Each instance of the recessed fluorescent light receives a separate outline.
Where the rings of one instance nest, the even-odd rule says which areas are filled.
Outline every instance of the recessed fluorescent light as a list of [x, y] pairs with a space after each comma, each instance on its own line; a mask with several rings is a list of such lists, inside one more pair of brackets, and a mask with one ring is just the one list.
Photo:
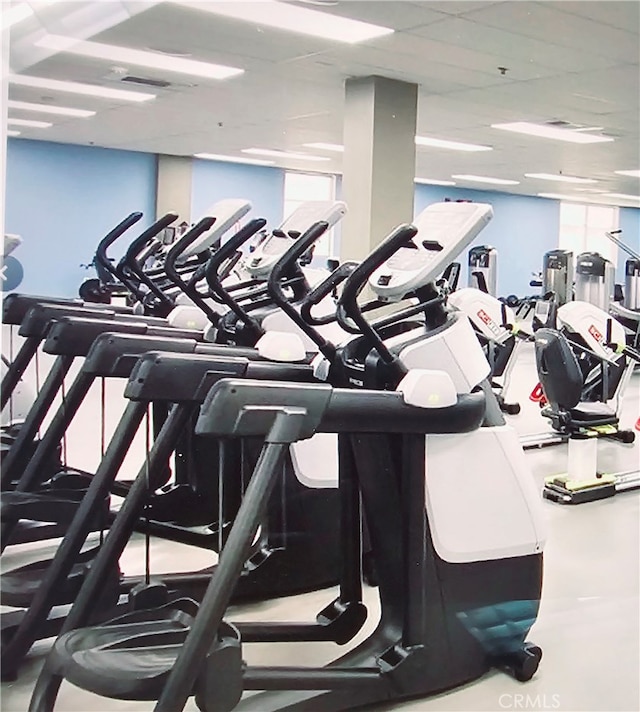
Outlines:
[[314, 161], [326, 161], [331, 160], [327, 157], [324, 157], [307, 154], [286, 151], [266, 149], [256, 148], [251, 148], [247, 149], [242, 149], [242, 152], [247, 154], [256, 155], [279, 158], [285, 158]]
[[484, 151], [489, 151], [494, 150], [489, 146], [439, 139], [431, 137], [420, 136], [416, 136], [415, 141], [416, 145], [455, 150], [471, 152]]
[[419, 184], [434, 185], [449, 186], [453, 186], [457, 184], [453, 181], [422, 178], [415, 178], [414, 182]]
[[489, 177], [466, 174], [456, 174], [451, 177], [461, 180], [500, 185], [515, 185], [519, 184], [519, 181]]
[[623, 170], [621, 171], [614, 171], [616, 174], [625, 176], [636, 177], [640, 178], [640, 170]]
[[268, 166], [269, 165], [274, 165], [273, 161], [231, 156], [207, 153], [196, 153], [194, 157], [207, 160], [212, 160], [233, 163]]
[[7, 129], [6, 134], [8, 137], [15, 137], [20, 135], [21, 133], [20, 131], [14, 130], [8, 130]]
[[599, 182], [593, 179], [587, 179], [559, 174], [537, 173], [524, 173], [525, 177], [546, 180], [561, 182], [580, 184], [591, 184]]
[[610, 142], [615, 139], [605, 136], [594, 135], [587, 133], [582, 133], [576, 130], [561, 128], [529, 122], [514, 122], [508, 123], [491, 124], [491, 128], [514, 132], [538, 137], [583, 144], [603, 142]]
[[313, 143], [306, 143], [302, 145], [309, 148], [329, 151], [334, 152], [343, 153], [345, 149], [343, 145], [330, 143], [318, 142]]
[[34, 14], [33, 9], [25, 2], [23, 2], [2, 10], [2, 18], [1, 25], [2, 29], [6, 29], [30, 17]]
[[226, 2], [204, 3], [177, 0], [175, 4], [190, 7], [217, 15], [245, 21], [255, 25], [267, 26], [300, 34], [352, 44], [369, 40], [394, 33], [393, 29], [331, 14], [326, 12], [295, 6], [289, 3], [266, 0], [259, 2]]
[[617, 193], [604, 193], [603, 197], [615, 198], [619, 199], [640, 200], [640, 196], [636, 195]]
[[587, 196], [578, 196], [565, 194], [551, 193], [546, 193], [537, 193], [538, 197], [553, 199], [564, 201], [575, 201], [585, 203], [594, 202]]
[[86, 118], [96, 115], [95, 111], [84, 110], [57, 106], [54, 105], [33, 103], [11, 100], [7, 102], [8, 109], [15, 109], [68, 116]]
[[39, 128], [47, 128], [52, 126], [53, 124], [49, 122], [22, 119], [8, 118], [6, 124], [11, 125], [28, 127]]
[[188, 59], [124, 47], [88, 41], [81, 41], [74, 38], [57, 35], [46, 35], [36, 42], [36, 46], [77, 55], [113, 62], [118, 62], [176, 73], [215, 79], [224, 79], [241, 74], [245, 71], [237, 68]]
[[111, 88], [69, 81], [65, 81], [31, 76], [13, 74], [9, 76], [9, 83], [14, 85], [89, 96], [100, 98], [136, 102], [143, 102], [155, 98], [155, 94]]
[[606, 192], [606, 191], [601, 189], [587, 188], [575, 188], [574, 190], [577, 192], [586, 192], [596, 194], [602, 194]]

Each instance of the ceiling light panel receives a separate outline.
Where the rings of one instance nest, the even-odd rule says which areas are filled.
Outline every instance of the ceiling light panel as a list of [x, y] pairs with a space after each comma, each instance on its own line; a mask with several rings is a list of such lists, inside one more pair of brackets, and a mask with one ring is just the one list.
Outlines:
[[588, 196], [578, 196], [565, 194], [551, 193], [542, 192], [537, 194], [539, 197], [559, 200], [564, 201], [575, 201], [579, 202], [586, 203], [590, 202]]
[[502, 130], [543, 138], [581, 144], [608, 142], [615, 141], [612, 137], [591, 134], [571, 129], [561, 128], [528, 122], [513, 122], [509, 123], [500, 123], [491, 125], [492, 128]]
[[318, 142], [308, 143], [303, 144], [304, 147], [321, 150], [324, 150], [332, 152], [343, 153], [345, 149], [343, 145], [330, 143]]
[[249, 2], [213, 2], [203, 3], [175, 0], [174, 4], [190, 7], [217, 15], [248, 22], [254, 25], [266, 26], [299, 34], [351, 44], [363, 42], [394, 33], [393, 29], [339, 16], [326, 12], [296, 6], [275, 0], [265, 0]]
[[456, 174], [451, 176], [453, 178], [468, 181], [481, 183], [501, 185], [518, 185], [519, 181], [483, 176], [468, 174]]
[[220, 80], [244, 73], [243, 69], [188, 59], [152, 52], [89, 41], [80, 41], [74, 38], [57, 35], [46, 35], [36, 42], [36, 46], [81, 56], [104, 60], [110, 62], [119, 62], [167, 72]]
[[447, 186], [454, 186], [457, 184], [453, 181], [424, 178], [415, 178], [414, 182], [418, 184], [432, 185]]
[[593, 184], [599, 182], [596, 180], [558, 174], [536, 173], [524, 173], [525, 177], [544, 180], [577, 184]]
[[275, 165], [273, 161], [232, 156], [208, 153], [196, 153], [193, 157], [208, 160], [242, 164], [266, 166]]
[[640, 201], [640, 196], [636, 195], [619, 193], [604, 193], [602, 197], [606, 197], [620, 199]]
[[640, 178], [640, 170], [621, 170], [619, 171], [615, 171], [615, 173], [619, 175], [633, 177]]
[[241, 151], [248, 154], [279, 158], [285, 158], [301, 160], [318, 161], [330, 161], [328, 157], [286, 151], [257, 148], [248, 148]]
[[8, 137], [15, 137], [20, 135], [21, 133], [20, 131], [14, 130], [8, 130], [7, 129], [6, 134]]
[[7, 105], [9, 109], [14, 109], [65, 116], [84, 118], [94, 116], [97, 112], [73, 108], [63, 107], [53, 105], [32, 103], [13, 100], [8, 100]]
[[40, 121], [36, 120], [32, 120], [13, 118], [7, 119], [7, 124], [11, 125], [27, 127], [36, 128], [50, 128], [53, 124], [49, 122]]
[[150, 93], [118, 89], [70, 81], [65, 81], [33, 76], [10, 74], [8, 80], [11, 85], [47, 90], [93, 97], [138, 103], [154, 99], [156, 95]]
[[420, 136], [416, 136], [415, 141], [416, 145], [430, 147], [461, 151], [472, 152], [489, 151], [493, 150], [491, 146], [473, 144], [440, 139], [431, 137]]

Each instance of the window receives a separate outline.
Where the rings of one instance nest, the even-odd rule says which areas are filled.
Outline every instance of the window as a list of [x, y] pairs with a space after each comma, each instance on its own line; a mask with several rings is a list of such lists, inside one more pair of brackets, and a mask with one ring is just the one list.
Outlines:
[[[284, 187], [284, 220], [301, 204], [307, 201], [327, 201], [334, 200], [335, 192], [335, 181], [333, 175], [311, 174], [292, 172], [286, 172]], [[316, 244], [314, 257], [331, 257], [333, 253], [333, 230], [328, 230]]]
[[560, 206], [560, 217], [559, 248], [573, 251], [575, 257], [583, 252], [597, 252], [610, 261], [615, 265], [617, 264], [618, 250], [617, 246], [605, 236], [605, 232], [618, 229], [618, 207], [599, 205], [585, 205], [574, 203], [562, 202]]

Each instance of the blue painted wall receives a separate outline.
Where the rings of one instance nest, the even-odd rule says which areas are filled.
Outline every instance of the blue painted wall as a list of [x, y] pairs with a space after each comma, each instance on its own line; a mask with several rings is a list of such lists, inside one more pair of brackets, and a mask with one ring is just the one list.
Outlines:
[[[453, 200], [461, 199], [488, 203], [493, 206], [494, 217], [471, 245], [491, 245], [498, 250], [498, 296], [536, 294], [539, 290], [529, 286], [532, 272], [538, 273], [542, 267], [542, 258], [544, 253], [557, 247], [559, 235], [559, 202], [553, 200], [488, 191], [482, 191], [416, 184], [414, 209], [416, 214], [423, 210], [428, 204], [449, 198]], [[459, 286], [467, 286], [467, 252], [461, 257], [462, 267]]]
[[216, 201], [227, 198], [246, 198], [252, 202], [253, 207], [250, 216], [267, 218], [268, 228], [276, 228], [282, 221], [284, 206], [284, 170], [278, 168], [227, 163], [194, 158], [192, 174], [192, 193], [191, 214], [193, 220], [197, 220]]
[[[7, 153], [5, 230], [21, 235], [24, 243], [13, 254], [24, 266], [24, 279], [16, 291], [67, 297], [77, 296], [78, 287], [85, 278], [95, 276], [94, 271], [81, 268], [80, 264], [90, 262], [101, 237], [131, 212], [142, 211], [145, 216], [138, 226], [149, 225], [155, 214], [157, 160], [153, 154], [9, 138]], [[117, 258], [124, 251], [115, 244], [113, 253]]]

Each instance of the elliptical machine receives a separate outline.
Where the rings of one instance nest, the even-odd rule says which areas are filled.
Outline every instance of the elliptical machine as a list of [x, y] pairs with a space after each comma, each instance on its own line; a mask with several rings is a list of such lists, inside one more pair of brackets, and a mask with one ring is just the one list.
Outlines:
[[[339, 352], [338, 371], [355, 390], [318, 385], [223, 380], [212, 388], [201, 410], [197, 429], [203, 436], [263, 436], [266, 443], [221, 556], [220, 564], [199, 607], [189, 601], [116, 620], [99, 627], [71, 630], [89, 623], [91, 595], [99, 588], [102, 561], [98, 558], [69, 617], [66, 631], [55, 643], [34, 692], [29, 712], [52, 710], [62, 676], [94, 693], [128, 699], [156, 700], [156, 712], [179, 712], [193, 694], [200, 710], [221, 712], [235, 708], [246, 689], [270, 691], [243, 701], [243, 708], [258, 710], [348, 710], [363, 705], [427, 695], [474, 680], [495, 665], [526, 681], [536, 672], [542, 651], [524, 641], [537, 614], [540, 599], [543, 533], [539, 501], [513, 431], [503, 421], [489, 388], [476, 388], [489, 371], [475, 336], [463, 314], [449, 314], [432, 280], [490, 217], [490, 206], [443, 203], [416, 225], [402, 225], [350, 275], [343, 289], [338, 320], [357, 337]], [[228, 624], [223, 619], [234, 586], [261, 521], [263, 505], [288, 444], [319, 432], [338, 433], [342, 549], [351, 587], [341, 591], [340, 608], [362, 607], [358, 572], [361, 500], [379, 575], [381, 618], [376, 631], [360, 644], [325, 668], [256, 668], [242, 664], [242, 645], [250, 642], [318, 639], [326, 623], [320, 616], [315, 624]], [[419, 300], [400, 312], [403, 324], [387, 316], [370, 325], [355, 299], [367, 282], [377, 296], [378, 305], [409, 296]], [[422, 367], [442, 363], [451, 373], [410, 368], [417, 361]], [[468, 467], [468, 454], [478, 448], [484, 455]], [[447, 235], [448, 211], [456, 210], [452, 233]], [[351, 627], [338, 642], [347, 643], [354, 635]], [[383, 335], [401, 342], [383, 344]], [[422, 313], [424, 319], [405, 321]]]

